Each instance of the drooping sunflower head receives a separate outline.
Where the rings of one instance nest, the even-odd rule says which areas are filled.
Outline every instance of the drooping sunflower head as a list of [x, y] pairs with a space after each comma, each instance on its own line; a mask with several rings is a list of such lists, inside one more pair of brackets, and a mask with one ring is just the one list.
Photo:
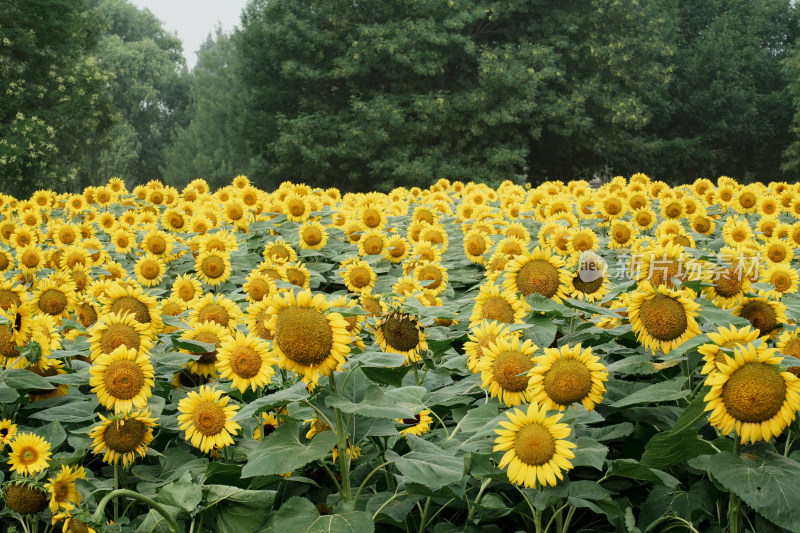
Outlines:
[[786, 310], [786, 306], [779, 301], [767, 298], [764, 294], [757, 296], [744, 298], [732, 311], [733, 315], [747, 319], [755, 329], [759, 330], [759, 335], [768, 335], [771, 339], [776, 336], [782, 324], [786, 323], [787, 319]]
[[22, 515], [34, 515], [44, 510], [48, 504], [48, 496], [41, 484], [25, 479], [19, 479], [8, 482], [3, 489], [5, 503], [8, 508]]
[[628, 309], [628, 315], [634, 332], [637, 336], [638, 341], [654, 353], [660, 351], [667, 354], [672, 348], [701, 333], [696, 321], [697, 312], [699, 306], [690, 295], [683, 291], [676, 291], [662, 284], [654, 288], [649, 282], [644, 281], [639, 284], [637, 291], [632, 297]]
[[90, 431], [89, 437], [93, 439], [92, 448], [95, 455], [103, 454], [103, 463], [116, 464], [121, 460], [126, 467], [133, 463], [137, 455], [142, 458], [146, 455], [147, 447], [153, 439], [153, 430], [157, 425], [149, 410], [136, 410], [126, 413], [117, 415], [107, 418], [100, 413], [101, 422]]
[[405, 355], [408, 362], [415, 362], [421, 359], [421, 353], [429, 348], [423, 330], [423, 326], [415, 316], [401, 312], [392, 312], [382, 318], [375, 332], [376, 339], [382, 350], [386, 352], [399, 353]]
[[533, 370], [535, 387], [533, 400], [546, 409], [564, 410], [569, 406], [579, 402], [588, 410], [593, 410], [596, 404], [600, 403], [605, 389], [603, 382], [608, 379], [608, 371], [597, 356], [593, 356], [590, 346], [584, 349], [580, 343], [572, 347], [565, 345], [559, 348], [544, 348], [544, 354], [535, 358], [537, 365]]
[[475, 368], [481, 375], [482, 387], [487, 390], [491, 396], [503, 402], [508, 406], [514, 406], [523, 403], [529, 403], [533, 397], [533, 382], [534, 354], [537, 348], [531, 340], [522, 341], [517, 337], [499, 337], [484, 351], [484, 355]]

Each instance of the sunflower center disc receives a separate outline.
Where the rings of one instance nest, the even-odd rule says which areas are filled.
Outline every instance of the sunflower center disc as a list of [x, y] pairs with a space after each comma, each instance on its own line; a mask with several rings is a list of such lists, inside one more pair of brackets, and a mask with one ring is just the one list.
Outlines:
[[521, 461], [529, 465], [538, 466], [547, 463], [554, 455], [556, 450], [555, 445], [555, 439], [546, 427], [538, 423], [531, 423], [518, 430], [514, 445], [514, 452]]
[[226, 420], [223, 408], [214, 402], [204, 401], [197, 405], [193, 415], [193, 422], [196, 430], [205, 435], [209, 436], [216, 435], [221, 432], [224, 428]]
[[264, 297], [269, 292], [269, 288], [267, 282], [261, 279], [254, 279], [248, 286], [249, 290], [248, 291], [249, 296], [254, 300], [261, 301]]
[[195, 288], [189, 283], [185, 283], [180, 286], [178, 290], [178, 295], [185, 301], [189, 301], [193, 299], [195, 295]]
[[134, 362], [126, 360], [117, 361], [109, 365], [104, 374], [104, 380], [105, 388], [111, 396], [117, 399], [127, 400], [132, 398], [139, 394], [144, 383], [144, 374], [140, 367]]
[[149, 241], [149, 248], [152, 253], [158, 255], [163, 254], [166, 250], [166, 241], [161, 237], [152, 237]]
[[543, 382], [545, 393], [554, 401], [562, 405], [566, 405], [583, 400], [588, 395], [592, 384], [590, 371], [581, 361], [573, 359], [562, 359], [554, 362], [551, 368], [545, 375]]
[[489, 345], [497, 341], [497, 337], [493, 335], [482, 338], [477, 344], [476, 347], [476, 353], [479, 359], [485, 355], [484, 350], [489, 350]]
[[320, 231], [316, 228], [309, 228], [304, 231], [303, 236], [305, 243], [311, 246], [314, 246], [320, 243], [322, 239], [322, 235]]
[[369, 272], [365, 268], [361, 267], [355, 267], [350, 273], [350, 281], [353, 286], [360, 289], [365, 287], [369, 284], [371, 280], [371, 276]]
[[393, 316], [387, 318], [383, 323], [381, 327], [385, 339], [389, 346], [402, 352], [413, 350], [418, 347], [420, 340], [420, 334], [416, 322], [405, 316]]
[[21, 301], [19, 297], [15, 292], [8, 290], [4, 289], [0, 289], [0, 308], [6, 310], [12, 305], [21, 306]]
[[527, 389], [529, 384], [530, 378], [527, 373], [533, 366], [533, 362], [522, 353], [515, 351], [507, 351], [499, 354], [496, 358], [493, 367], [494, 380], [505, 390], [513, 392], [521, 392]]
[[306, 281], [306, 277], [303, 271], [295, 268], [290, 268], [286, 270], [286, 277], [288, 282], [294, 285], [302, 287]]
[[759, 330], [759, 334], [762, 335], [769, 333], [778, 326], [775, 313], [772, 307], [765, 302], [756, 300], [748, 303], [742, 307], [740, 316], [747, 319], [751, 323], [753, 327]]
[[380, 225], [381, 217], [379, 213], [373, 209], [368, 209], [364, 211], [362, 216], [362, 220], [366, 226], [370, 228], [374, 228]]
[[104, 353], [110, 353], [119, 346], [125, 346], [138, 351], [140, 346], [140, 340], [138, 332], [132, 326], [125, 324], [111, 324], [102, 335], [100, 339], [100, 344]]
[[627, 242], [630, 238], [630, 232], [627, 227], [620, 225], [615, 226], [612, 232], [613, 239], [619, 244], [623, 244]]
[[6, 327], [0, 327], [0, 355], [8, 358], [13, 357], [18, 357], [19, 353], [16, 348], [16, 344], [13, 339], [10, 329]]
[[232, 371], [237, 376], [244, 379], [252, 378], [258, 374], [262, 365], [262, 360], [256, 351], [249, 347], [241, 346], [234, 349], [230, 356], [229, 360]]
[[536, 293], [549, 298], [557, 293], [559, 286], [559, 274], [557, 269], [546, 260], [532, 260], [523, 266], [517, 274], [516, 283], [519, 290], [525, 296]]
[[111, 304], [111, 313], [133, 314], [135, 319], [142, 324], [147, 324], [151, 322], [150, 312], [146, 304], [133, 297], [125, 296], [117, 299]]
[[215, 256], [205, 258], [201, 266], [202, 270], [205, 275], [210, 278], [215, 279], [223, 275], [225, 271], [225, 264], [223, 259]]
[[[32, 268], [38, 265], [39, 261], [39, 257], [37, 253], [33, 252], [27, 252], [23, 254], [22, 261], [25, 266], [29, 268]], [[7, 264], [5, 265], [0, 265], [0, 267], [5, 268]]]
[[141, 269], [142, 277], [148, 280], [152, 280], [158, 277], [161, 271], [159, 265], [154, 262], [147, 262], [142, 265]]
[[710, 228], [710, 224], [709, 220], [703, 217], [697, 217], [694, 222], [694, 229], [699, 233], [706, 233]]
[[769, 248], [767, 254], [769, 258], [772, 262], [779, 263], [785, 260], [786, 256], [786, 252], [782, 245], [774, 245]]
[[[218, 347], [220, 343], [220, 339], [214, 334], [207, 332], [200, 332], [195, 336], [193, 340], [210, 344], [214, 344]], [[217, 359], [217, 349], [213, 350], [213, 351], [201, 354], [192, 352], [195, 355], [200, 355], [197, 361], [198, 364], [204, 364], [206, 365], [215, 363]]]
[[678, 274], [681, 270], [681, 266], [679, 261], [673, 259], [655, 258], [648, 280], [653, 287], [666, 284], [672, 285], [671, 281], [673, 277], [680, 277]]
[[733, 297], [741, 291], [743, 279], [733, 270], [729, 270], [728, 272], [719, 277], [719, 278], [715, 283], [715, 292], [720, 295], [727, 298]]
[[643, 302], [640, 309], [640, 317], [647, 333], [660, 341], [671, 341], [679, 337], [686, 331], [688, 323], [687, 316], [684, 308], [680, 302], [663, 294], [658, 294]]
[[280, 311], [277, 318], [275, 329], [275, 341], [282, 352], [292, 361], [308, 366], [320, 365], [329, 355], [333, 346], [333, 333], [327, 319], [322, 313], [315, 309], [296, 307], [288, 307]]
[[750, 192], [745, 192], [740, 196], [739, 201], [740, 205], [745, 208], [749, 208], [754, 206], [756, 202], [756, 198], [754, 194]]
[[471, 236], [467, 241], [466, 246], [468, 251], [471, 255], [476, 256], [480, 255], [484, 253], [486, 248], [484, 239], [480, 237], [476, 236]]
[[790, 287], [791, 281], [788, 275], [784, 273], [778, 273], [772, 278], [772, 282], [775, 287], [777, 291], [783, 292], [787, 291]]
[[788, 355], [793, 357], [800, 358], [800, 339], [796, 338], [792, 338], [785, 345], [781, 352], [785, 355]]
[[728, 413], [736, 419], [745, 422], [762, 422], [771, 418], [779, 412], [783, 404], [786, 394], [786, 385], [778, 367], [762, 363], [748, 363], [732, 373], [727, 382], [723, 387], [722, 398]]
[[305, 205], [303, 201], [299, 200], [291, 200], [289, 203], [288, 208], [290, 212], [293, 216], [298, 217], [302, 215], [305, 211]]
[[5, 498], [7, 506], [11, 509], [21, 514], [34, 514], [43, 510], [47, 505], [48, 499], [46, 493], [41, 489], [21, 484], [11, 484], [6, 490]]
[[228, 312], [222, 305], [215, 303], [211, 303], [202, 308], [199, 312], [197, 320], [200, 322], [208, 321], [215, 322], [224, 327], [228, 327], [229, 316]]
[[573, 278], [573, 285], [576, 290], [585, 294], [592, 294], [598, 290], [602, 285], [604, 280], [604, 276], [599, 278], [588, 282], [582, 280], [579, 275]]
[[53, 316], [61, 314], [68, 305], [68, 301], [66, 295], [61, 291], [54, 289], [48, 289], [41, 294], [39, 301], [39, 308], [46, 313]]
[[481, 311], [482, 318], [510, 324], [514, 322], [514, 310], [511, 304], [501, 297], [499, 296], [491, 296], [484, 301]]
[[146, 434], [147, 426], [142, 422], [136, 419], [131, 419], [127, 420], [121, 420], [110, 423], [105, 429], [103, 433], [103, 441], [109, 449], [118, 453], [128, 453], [134, 451], [138, 446], [142, 444]]
[[420, 271], [418, 278], [425, 289], [434, 289], [438, 288], [442, 281], [441, 272], [437, 268], [430, 266], [424, 266]]
[[34, 449], [30, 448], [25, 448], [19, 455], [22, 464], [27, 465], [34, 463], [37, 459], [38, 455]]
[[364, 240], [364, 249], [367, 255], [376, 255], [382, 253], [383, 249], [383, 242], [381, 238], [376, 236], [371, 236]]

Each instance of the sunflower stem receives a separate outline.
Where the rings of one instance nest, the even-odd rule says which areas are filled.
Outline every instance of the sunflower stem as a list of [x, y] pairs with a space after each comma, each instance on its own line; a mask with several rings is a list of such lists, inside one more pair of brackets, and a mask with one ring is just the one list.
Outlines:
[[[729, 509], [728, 513], [729, 531], [731, 533], [739, 533], [739, 516], [741, 504], [741, 501], [733, 491], [730, 491], [729, 496]], [[741, 444], [740, 439], [737, 434], [734, 439], [734, 454], [738, 457], [740, 454], [740, 448]]]
[[419, 386], [421, 385], [421, 380], [420, 382], [419, 376], [418, 367], [416, 363], [413, 363], [414, 367], [413, 366], [414, 371], [415, 381], [416, 385]]
[[424, 533], [431, 502], [431, 497], [427, 497], [420, 519], [419, 533]]
[[784, 456], [787, 457], [791, 449], [791, 447], [794, 441], [791, 431], [790, 430], [787, 434], [784, 451]]
[[[335, 422], [335, 429], [337, 436], [337, 446], [339, 457], [339, 465], [342, 491], [340, 492], [343, 502], [348, 503], [351, 498], [351, 491], [349, 471], [349, 455], [347, 449], [347, 427], [344, 422], [341, 410], [338, 408], [334, 408]], [[329, 376], [329, 385], [332, 393], [336, 394], [337, 390], [334, 371]]]
[[[119, 466], [118, 462], [114, 462], [114, 492], [120, 490], [119, 481]], [[118, 522], [119, 518], [119, 499], [115, 498], [113, 503], [114, 515], [114, 523]]]
[[168, 525], [171, 533], [180, 533], [180, 529], [174, 518], [167, 512], [165, 508], [150, 498], [139, 493], [126, 489], [116, 489], [105, 496], [100, 500], [92, 517], [92, 521], [97, 522], [103, 521], [104, 512], [108, 503], [112, 498], [116, 502], [118, 498], [123, 497], [133, 498], [147, 505], [162, 516]]
[[477, 506], [480, 502], [483, 496], [485, 490], [491, 482], [491, 478], [487, 478], [482, 484], [479, 489], [478, 493], [475, 499], [470, 507], [469, 512], [467, 518], [467, 522], [471, 521], [474, 515], [477, 510]]
[[559, 533], [567, 533], [569, 530], [570, 524], [575, 513], [577, 508], [571, 505], [568, 511], [562, 527]]
[[372, 470], [365, 478], [362, 482], [357, 490], [353, 499], [353, 507], [355, 507], [362, 491], [365, 487], [368, 480], [382, 468], [392, 463], [390, 461], [386, 461], [381, 464]]

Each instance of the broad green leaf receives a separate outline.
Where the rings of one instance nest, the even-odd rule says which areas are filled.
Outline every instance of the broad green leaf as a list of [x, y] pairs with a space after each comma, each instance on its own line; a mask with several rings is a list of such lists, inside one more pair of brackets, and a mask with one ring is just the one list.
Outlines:
[[394, 465], [409, 482], [421, 484], [433, 490], [439, 489], [451, 483], [455, 483], [461, 480], [464, 474], [465, 465], [463, 456], [455, 456], [431, 443], [427, 443], [416, 437], [408, 437], [413, 451], [401, 456], [391, 450], [386, 452], [387, 460], [393, 461]]
[[220, 533], [254, 533], [262, 531], [267, 520], [272, 514], [272, 508], [277, 492], [270, 490], [247, 490], [225, 485], [205, 485], [203, 489], [203, 497], [207, 511], [211, 519], [215, 522]]
[[96, 415], [94, 411], [98, 404], [94, 398], [90, 398], [85, 401], [76, 401], [66, 404], [35, 412], [29, 417], [47, 421], [58, 421], [63, 423], [78, 422], [82, 422], [95, 419]]
[[527, 321], [529, 327], [525, 329], [523, 335], [525, 339], [531, 339], [540, 350], [549, 347], [555, 338], [557, 332], [557, 328], [552, 318], [544, 316], [532, 316]]
[[571, 481], [568, 486], [568, 492], [567, 501], [572, 505], [576, 507], [586, 507], [599, 514], [604, 514], [611, 518], [622, 516], [623, 512], [615, 502], [610, 492], [594, 481], [583, 480], [581, 481]]
[[307, 446], [299, 441], [299, 427], [297, 423], [286, 422], [275, 431], [262, 440], [256, 448], [249, 454], [248, 461], [242, 469], [242, 478], [291, 472], [313, 461], [321, 459], [328, 455], [336, 444], [336, 435], [334, 431], [326, 431], [315, 435]]
[[353, 402], [338, 394], [333, 394], [327, 397], [325, 402], [328, 407], [337, 408], [346, 413], [356, 413], [362, 416], [394, 419], [414, 417], [426, 405], [421, 401], [427, 390], [423, 387], [404, 387], [387, 391], [382, 387], [372, 384], [367, 390], [364, 398], [359, 402]]
[[406, 357], [402, 354], [390, 352], [365, 352], [349, 358], [348, 367], [353, 364], [359, 364], [363, 369], [366, 367], [391, 368], [400, 367], [406, 363]]
[[401, 387], [405, 376], [411, 369], [411, 366], [400, 366], [395, 368], [360, 367], [362, 371], [372, 382], [380, 384], [389, 385], [395, 387]]
[[173, 338], [172, 342], [174, 347], [177, 349], [183, 349], [193, 353], [199, 354], [212, 352], [216, 349], [216, 345], [212, 343], [203, 342], [191, 339], [181, 338]]
[[381, 515], [385, 515], [398, 522], [403, 522], [414, 507], [416, 502], [420, 500], [423, 496], [415, 494], [406, 494], [395, 498], [385, 506], [384, 505], [389, 499], [394, 497], [396, 493], [390, 492], [380, 492], [371, 497], [367, 503], [366, 510], [371, 516], [381, 508]]
[[350, 511], [329, 515], [320, 515], [315, 505], [305, 498], [293, 497], [282, 505], [275, 516], [274, 527], [275, 531], [297, 533], [372, 533], [374, 529], [374, 523], [370, 514], [362, 511]]
[[581, 437], [576, 440], [577, 448], [574, 449], [575, 458], [571, 461], [574, 466], [590, 466], [602, 471], [608, 451], [607, 447], [592, 439], [585, 437]]
[[28, 370], [13, 368], [9, 369], [2, 382], [9, 387], [16, 389], [43, 390], [51, 390], [55, 388], [48, 380]]
[[55, 452], [58, 447], [66, 440], [67, 434], [59, 422], [55, 421], [33, 430], [33, 433], [42, 437], [49, 443], [51, 452]]
[[686, 377], [677, 377], [670, 380], [657, 383], [636, 391], [626, 397], [620, 399], [610, 404], [613, 407], [624, 407], [640, 403], [661, 402], [670, 401], [686, 397], [691, 391], [682, 388], [686, 381]]
[[715, 452], [714, 445], [700, 438], [696, 426], [707, 417], [704, 411], [705, 404], [703, 400], [705, 388], [697, 394], [692, 402], [680, 416], [672, 429], [668, 432], [660, 433], [653, 436], [647, 444], [641, 462], [645, 465], [656, 468], [663, 469], [704, 454], [711, 454]]
[[253, 416], [257, 416], [260, 412], [268, 410], [277, 406], [305, 399], [309, 396], [305, 383], [300, 382], [286, 389], [272, 393], [270, 393], [247, 404], [234, 416], [233, 420], [238, 421], [245, 420]]
[[164, 486], [158, 492], [158, 501], [165, 504], [181, 509], [191, 515], [202, 501], [203, 497], [203, 490], [201, 486], [191, 481], [191, 477], [188, 473], [180, 479]]
[[658, 484], [664, 484], [673, 488], [678, 486], [680, 482], [672, 476], [659, 470], [648, 467], [632, 459], [619, 459], [610, 461], [610, 467], [607, 475], [614, 476], [624, 477], [651, 482]]
[[755, 453], [745, 453], [740, 456], [726, 450], [708, 458], [709, 471], [726, 489], [734, 492], [748, 505], [776, 525], [795, 531], [800, 523], [800, 487], [797, 482], [800, 477], [800, 463], [762, 448]]

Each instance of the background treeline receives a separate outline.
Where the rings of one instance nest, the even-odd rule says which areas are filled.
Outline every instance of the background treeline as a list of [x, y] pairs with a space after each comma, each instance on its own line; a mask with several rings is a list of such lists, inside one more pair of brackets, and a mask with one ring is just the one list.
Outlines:
[[642, 172], [672, 183], [724, 174], [741, 179], [795, 179], [800, 167], [800, 7], [788, 0], [499, 0], [251, 0], [242, 14], [241, 26], [231, 35], [218, 31], [203, 44], [194, 69], [186, 69], [180, 39], [164, 30], [159, 19], [123, 0], [3, 0], [0, 4], [0, 191], [22, 197], [39, 188], [76, 191], [120, 175], [130, 186], [157, 178], [178, 187], [199, 176], [215, 187], [226, 185], [237, 174], [244, 174], [266, 190], [287, 179], [352, 191], [428, 184], [440, 177], [496, 183], [508, 178], [534, 182]]

